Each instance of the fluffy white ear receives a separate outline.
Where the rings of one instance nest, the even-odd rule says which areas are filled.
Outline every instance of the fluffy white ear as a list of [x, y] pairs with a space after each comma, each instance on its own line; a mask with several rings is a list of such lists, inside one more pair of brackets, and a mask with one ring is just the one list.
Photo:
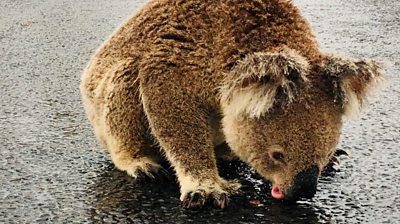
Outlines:
[[344, 110], [344, 115], [348, 118], [352, 118], [357, 116], [368, 97], [383, 81], [383, 76], [381, 64], [371, 59], [360, 60], [358, 61], [351, 59], [332, 55], [328, 55], [322, 62], [322, 69], [332, 82], [334, 87], [334, 95], [335, 99], [340, 101]]
[[223, 85], [220, 88], [221, 102], [224, 108], [225, 113], [235, 116], [245, 113], [249, 117], [254, 118], [262, 116], [276, 104], [281, 106], [285, 106], [291, 103], [297, 94], [301, 86], [308, 81], [307, 76], [309, 69], [309, 64], [306, 59], [293, 50], [285, 48], [277, 52], [272, 53], [266, 52], [261, 52], [247, 55], [244, 59], [238, 62], [233, 68], [230, 73], [226, 75]]

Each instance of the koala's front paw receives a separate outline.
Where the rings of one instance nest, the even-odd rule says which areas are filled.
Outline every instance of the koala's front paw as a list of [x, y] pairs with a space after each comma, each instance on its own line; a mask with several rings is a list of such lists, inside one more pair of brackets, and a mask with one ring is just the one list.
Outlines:
[[210, 205], [215, 208], [224, 209], [228, 205], [229, 201], [229, 196], [238, 193], [241, 186], [239, 182], [235, 180], [231, 181], [227, 181], [222, 179], [216, 183], [205, 184], [203, 183], [191, 188], [191, 190], [182, 191], [182, 195], [181, 197], [182, 203], [182, 207], [190, 209], [201, 209], [206, 205]]
[[199, 209], [203, 208], [205, 204], [211, 204], [214, 208], [218, 208], [223, 209], [228, 205], [229, 200], [226, 192], [214, 192], [208, 193], [203, 190], [198, 190], [194, 192], [190, 192], [186, 193], [182, 202], [182, 207], [190, 209]]

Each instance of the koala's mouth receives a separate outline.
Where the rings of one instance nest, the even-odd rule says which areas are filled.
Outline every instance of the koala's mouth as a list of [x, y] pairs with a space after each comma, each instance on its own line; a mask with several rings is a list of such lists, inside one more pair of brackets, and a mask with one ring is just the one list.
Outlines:
[[317, 188], [317, 184], [319, 175], [319, 171], [318, 167], [314, 165], [302, 171], [296, 175], [294, 179], [293, 184], [290, 188], [285, 190], [277, 184], [273, 184], [271, 191], [272, 197], [278, 200], [282, 200], [294, 202], [301, 198], [310, 199], [316, 194]]
[[272, 197], [278, 200], [281, 200], [285, 198], [285, 196], [281, 190], [280, 190], [278, 185], [274, 184], [271, 190], [271, 193]]

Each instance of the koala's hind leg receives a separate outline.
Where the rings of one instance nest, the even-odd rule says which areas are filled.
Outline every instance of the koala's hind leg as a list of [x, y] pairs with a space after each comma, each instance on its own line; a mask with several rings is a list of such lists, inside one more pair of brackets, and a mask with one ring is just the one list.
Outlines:
[[144, 78], [141, 82], [142, 99], [144, 104], [145, 111], [154, 135], [174, 168], [181, 188], [181, 197], [182, 205], [187, 208], [202, 208], [206, 202], [211, 203], [214, 207], [224, 208], [228, 201], [229, 194], [235, 193], [240, 186], [238, 182], [225, 180], [219, 176], [217, 168], [212, 139], [212, 132], [205, 106], [202, 102], [198, 102], [199, 99], [178, 89], [175, 84], [171, 80], [160, 83], [153, 82], [154, 79], [148, 79]]
[[[99, 83], [91, 99], [86, 95], [85, 107], [95, 131], [97, 137], [104, 146], [109, 150], [113, 162], [118, 169], [126, 172], [131, 176], [136, 178], [144, 175], [151, 177], [161, 168], [159, 164], [161, 157], [159, 151], [152, 146], [153, 142], [151, 139], [148, 125], [139, 96], [138, 87], [138, 83], [136, 83], [137, 73], [134, 66], [134, 62], [127, 60], [120, 63], [108, 72]], [[90, 77], [85, 83], [90, 84]]]

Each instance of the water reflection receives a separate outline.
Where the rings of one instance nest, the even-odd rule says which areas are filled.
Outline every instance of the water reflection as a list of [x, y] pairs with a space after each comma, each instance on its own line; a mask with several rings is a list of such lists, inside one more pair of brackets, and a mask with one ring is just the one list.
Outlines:
[[[225, 223], [228, 221], [234, 223], [320, 223], [329, 222], [330, 216], [324, 213], [323, 209], [317, 206], [311, 201], [306, 201], [295, 204], [284, 204], [273, 199], [269, 196], [270, 188], [268, 183], [263, 182], [259, 176], [252, 170], [241, 162], [231, 163], [220, 164], [221, 170], [221, 175], [227, 178], [239, 178], [243, 184], [243, 195], [232, 197], [229, 205], [226, 210], [217, 210], [209, 208], [199, 211], [184, 210], [180, 207], [179, 194], [179, 188], [175, 181], [164, 179], [153, 181], [147, 181], [137, 182], [122, 172], [115, 169], [111, 163], [107, 166], [95, 182], [88, 190], [88, 195], [86, 202], [89, 206], [89, 213], [93, 222], [109, 222], [118, 223], [123, 222], [146, 223], [185, 223], [191, 222], [202, 223]], [[257, 204], [251, 203], [253, 201], [260, 201]]]

